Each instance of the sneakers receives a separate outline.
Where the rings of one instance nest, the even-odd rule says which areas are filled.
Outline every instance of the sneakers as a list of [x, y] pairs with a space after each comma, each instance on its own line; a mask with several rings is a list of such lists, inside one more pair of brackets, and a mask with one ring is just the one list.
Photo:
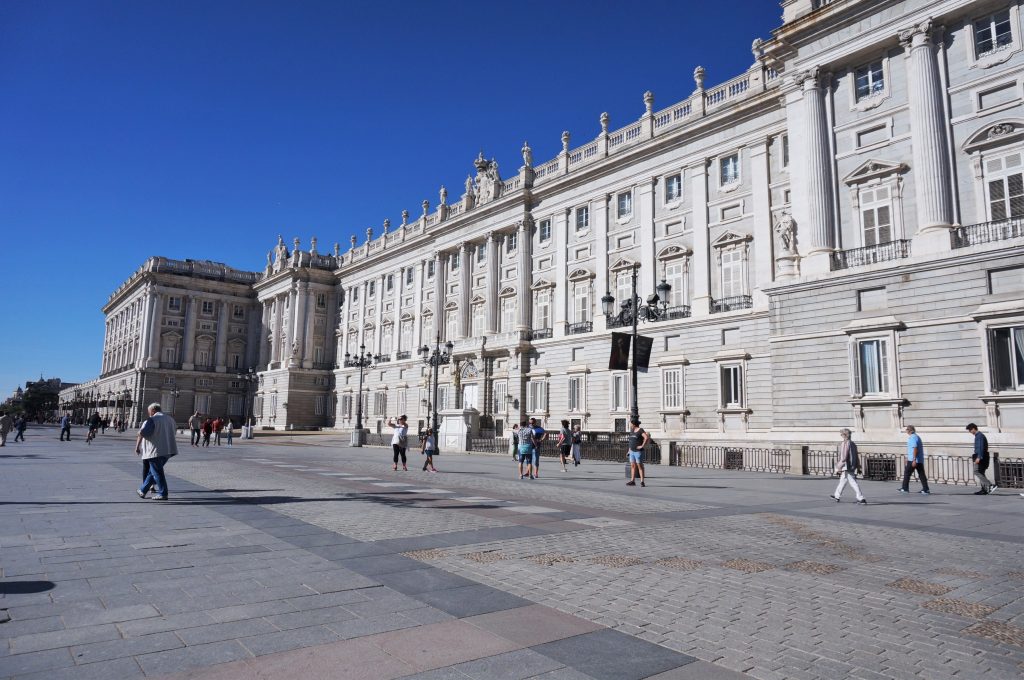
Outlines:
[[150, 500], [164, 501], [168, 499], [169, 498], [166, 495], [162, 496], [155, 496]]
[[645, 487], [646, 486], [644, 481], [641, 481], [640, 484], [641, 487]]
[[836, 503], [840, 502], [840, 498], [834, 495], [830, 495], [829, 498], [833, 499]]
[[924, 495], [930, 495], [930, 491], [928, 490], [921, 490], [920, 489], [919, 494]]
[[867, 503], [866, 499], [862, 498], [856, 501], [857, 504], [866, 505]]
[[987, 495], [989, 492], [983, 489], [973, 493], [973, 495]]
[[998, 489], [999, 487], [994, 484], [989, 487], [988, 493], [995, 493]]
[[898, 493], [905, 493], [903, 494], [909, 493], [909, 491], [905, 489], [901, 488], [898, 488]]
[[147, 494], [137, 489], [136, 492], [139, 498], [144, 499], [147, 497]]
[[432, 473], [436, 473], [439, 471], [435, 468], [431, 468], [430, 471]]
[[628, 486], [634, 486], [636, 485], [635, 481], [630, 481], [625, 484]]
[[398, 467], [397, 468], [397, 464], [394, 464], [392, 469], [394, 470], [392, 471], [397, 471]]

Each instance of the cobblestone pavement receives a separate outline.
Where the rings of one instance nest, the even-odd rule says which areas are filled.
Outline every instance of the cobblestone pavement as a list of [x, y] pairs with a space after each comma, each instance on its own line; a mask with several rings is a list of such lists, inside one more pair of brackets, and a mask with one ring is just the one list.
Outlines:
[[172, 500], [164, 503], [135, 499], [138, 467], [127, 435], [105, 435], [88, 448], [81, 439], [60, 446], [56, 430], [40, 429], [0, 453], [0, 622], [0, 678], [254, 677], [451, 678], [627, 679], [632, 678], [1019, 678], [1024, 672], [1024, 500], [1013, 491], [982, 498], [972, 488], [933, 486], [932, 496], [898, 496], [892, 483], [863, 482], [870, 505], [830, 501], [835, 480], [651, 466], [647, 489], [623, 487], [622, 464], [588, 462], [563, 474], [556, 460], [544, 460], [540, 481], [519, 480], [506, 456], [442, 455], [439, 474], [421, 473], [417, 454], [409, 472], [391, 471], [390, 452], [380, 448], [350, 449], [331, 436], [265, 437], [230, 448], [189, 448], [168, 465]]

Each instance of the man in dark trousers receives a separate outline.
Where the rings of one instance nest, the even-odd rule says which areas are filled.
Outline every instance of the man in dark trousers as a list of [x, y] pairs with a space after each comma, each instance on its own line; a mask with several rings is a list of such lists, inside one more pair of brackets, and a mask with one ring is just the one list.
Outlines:
[[985, 474], [990, 462], [987, 438], [977, 427], [975, 423], [971, 423], [966, 426], [967, 431], [974, 437], [974, 450], [972, 458], [975, 464], [975, 478], [981, 488], [974, 495], [986, 495], [990, 493], [994, 493], [998, 487], [991, 483]]

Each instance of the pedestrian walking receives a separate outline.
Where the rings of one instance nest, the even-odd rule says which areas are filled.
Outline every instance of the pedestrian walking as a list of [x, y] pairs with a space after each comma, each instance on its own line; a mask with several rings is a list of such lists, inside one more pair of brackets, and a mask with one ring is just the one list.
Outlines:
[[581, 462], [581, 456], [582, 434], [580, 424], [573, 427], [571, 438], [572, 452], [574, 466], [579, 466]]
[[207, 448], [210, 444], [210, 440], [213, 430], [213, 422], [211, 418], [207, 418], [203, 420], [201, 428], [202, 430], [202, 446]]
[[852, 440], [852, 431], [844, 427], [840, 431], [841, 441], [837, 448], [837, 459], [834, 470], [840, 475], [840, 480], [834, 494], [829, 497], [840, 503], [842, 492], [848, 483], [855, 493], [857, 503], [862, 505], [867, 503], [856, 480], [856, 473], [860, 472], [860, 464], [857, 446]]
[[522, 478], [522, 462], [519, 453], [519, 437], [518, 439], [519, 424], [513, 423], [510, 433], [508, 451], [517, 465], [520, 478]]
[[69, 415], [66, 414], [60, 418], [60, 441], [65, 441], [65, 434], [67, 437], [67, 441], [70, 441], [71, 429], [71, 419]]
[[536, 418], [529, 418], [529, 425], [533, 433], [532, 464], [532, 478], [535, 479], [539, 478], [539, 472], [540, 452], [542, 444], [548, 438], [548, 434]]
[[101, 422], [101, 418], [98, 412], [94, 412], [94, 414], [90, 417], [89, 422], [90, 435], [86, 441], [90, 441], [95, 438], [96, 435], [99, 430]]
[[645, 488], [645, 472], [642, 460], [642, 450], [649, 440], [649, 434], [640, 427], [641, 421], [634, 419], [631, 422], [631, 430], [628, 437], [628, 458], [630, 465], [630, 481], [626, 484], [632, 487], [636, 485], [636, 477], [639, 476], [640, 480], [640, 486]]
[[145, 498], [151, 489], [156, 493], [151, 500], [168, 500], [168, 491], [164, 469], [167, 460], [178, 453], [175, 437], [176, 425], [172, 418], [162, 413], [161, 404], [153, 403], [148, 406], [148, 417], [138, 432], [135, 447], [135, 455], [140, 455], [143, 463], [143, 481], [136, 494], [141, 498]]
[[421, 444], [421, 455], [425, 456], [424, 464], [422, 470], [425, 471], [429, 470], [433, 473], [438, 472], [433, 463], [433, 457], [436, 450], [436, 443], [432, 429], [427, 428]]
[[397, 470], [399, 458], [401, 459], [403, 471], [408, 471], [406, 455], [408, 428], [406, 415], [402, 415], [398, 417], [397, 423], [389, 419], [387, 425], [395, 430], [391, 441], [394, 457], [393, 470]]
[[978, 429], [975, 423], [971, 423], [966, 426], [966, 430], [974, 437], [974, 450], [972, 458], [975, 464], [975, 478], [981, 488], [975, 495], [985, 495], [996, 492], [998, 487], [989, 481], [985, 473], [988, 469], [990, 460], [987, 437]]
[[24, 433], [27, 427], [28, 419], [23, 415], [16, 419], [15, 426], [16, 435], [13, 441], [15, 442], [20, 441], [24, 442]]
[[520, 423], [518, 431], [519, 453], [519, 462], [520, 480], [527, 476], [531, 479], [535, 479], [533, 464], [536, 455], [535, 436], [535, 432], [530, 422], [525, 420]]
[[202, 426], [202, 418], [197, 410], [188, 420], [188, 425], [191, 431], [191, 445], [197, 447], [199, 446]]
[[233, 432], [234, 428], [232, 419], [228, 419], [225, 427], [227, 443], [227, 447], [232, 447], [233, 443]]
[[6, 446], [6, 441], [8, 434], [13, 428], [14, 422], [12, 417], [7, 412], [0, 412], [0, 447]]
[[558, 436], [557, 443], [562, 472], [567, 472], [566, 463], [572, 452], [572, 445], [571, 441], [572, 437], [568, 420], [562, 419], [560, 425], [561, 425]]
[[221, 444], [221, 434], [224, 425], [224, 421], [222, 417], [217, 417], [212, 423], [214, 431], [214, 441], [215, 445], [220, 446]]
[[912, 474], [916, 471], [922, 486], [921, 494], [929, 495], [930, 491], [924, 467], [924, 454], [923, 443], [914, 426], [907, 426], [905, 431], [908, 436], [907, 445], [907, 461], [905, 467], [902, 486], [899, 490], [900, 493], [909, 493], [909, 483]]

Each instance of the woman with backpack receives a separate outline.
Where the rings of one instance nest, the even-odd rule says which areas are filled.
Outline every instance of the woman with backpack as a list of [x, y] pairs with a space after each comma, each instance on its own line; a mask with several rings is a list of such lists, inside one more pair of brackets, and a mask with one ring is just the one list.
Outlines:
[[400, 415], [397, 423], [389, 419], [387, 425], [395, 430], [391, 442], [393, 450], [394, 456], [393, 470], [397, 470], [399, 458], [401, 458], [403, 470], [408, 471], [406, 455], [408, 428], [406, 415]]

